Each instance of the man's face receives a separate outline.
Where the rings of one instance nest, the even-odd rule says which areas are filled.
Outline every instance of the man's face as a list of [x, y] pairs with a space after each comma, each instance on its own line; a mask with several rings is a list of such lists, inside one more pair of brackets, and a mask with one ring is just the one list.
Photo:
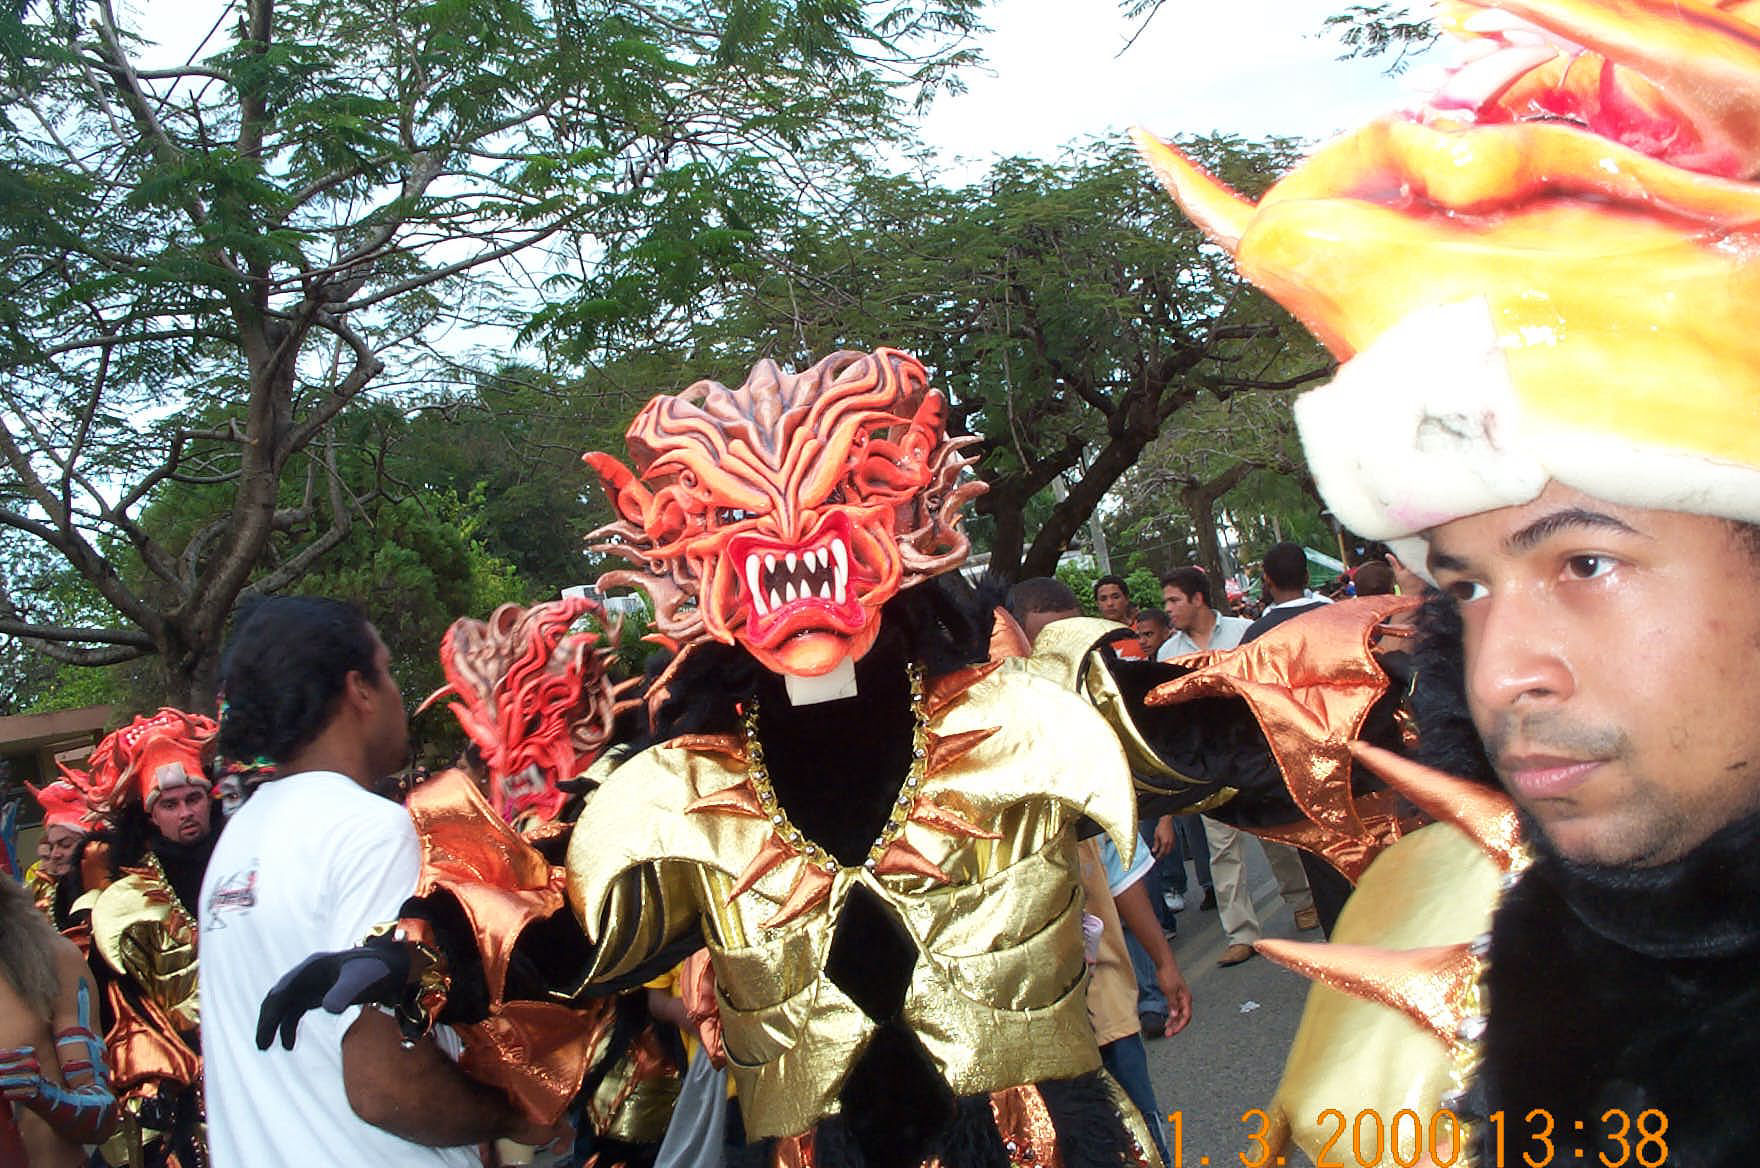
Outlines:
[[1429, 565], [1440, 586], [1459, 602], [1464, 625], [1469, 711], [1505, 786], [1566, 858], [1601, 865], [1649, 866], [1680, 858], [1723, 825], [1760, 807], [1760, 672], [1753, 663], [1760, 646], [1760, 562], [1740, 542], [1722, 519], [1617, 506], [1552, 483], [1534, 502], [1461, 519], [1431, 531]]
[[44, 861], [45, 870], [57, 879], [66, 874], [70, 869], [74, 853], [83, 835], [65, 826], [54, 825], [46, 828], [39, 844], [39, 855]]
[[1151, 656], [1155, 655], [1168, 638], [1169, 633], [1168, 626], [1163, 622], [1150, 618], [1146, 618], [1140, 615], [1135, 623], [1135, 630], [1147, 653]]
[[377, 680], [369, 682], [374, 700], [370, 710], [367, 728], [369, 756], [377, 778], [389, 775], [403, 768], [409, 761], [408, 717], [402, 701], [400, 690], [391, 672], [388, 650], [374, 629], [375, 652], [374, 663]]
[[1200, 599], [1195, 595], [1189, 596], [1173, 585], [1163, 587], [1164, 609], [1174, 630], [1189, 633], [1194, 626], [1202, 606]]
[[149, 813], [149, 817], [160, 834], [169, 841], [180, 843], [194, 843], [204, 838], [210, 830], [210, 797], [203, 787], [192, 785], [181, 785], [162, 792]]
[[1100, 615], [1107, 619], [1124, 623], [1129, 623], [1132, 608], [1128, 595], [1124, 589], [1114, 583], [1101, 584], [1094, 595]]

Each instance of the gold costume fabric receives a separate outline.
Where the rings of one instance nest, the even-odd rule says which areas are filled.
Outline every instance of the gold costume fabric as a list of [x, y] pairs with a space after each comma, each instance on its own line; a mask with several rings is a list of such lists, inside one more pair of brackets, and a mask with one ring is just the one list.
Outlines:
[[108, 995], [115, 1019], [106, 1037], [115, 1083], [122, 1092], [161, 1079], [189, 1085], [199, 1080], [201, 1063], [184, 1036], [193, 1036], [199, 1028], [196, 928], [163, 877], [149, 868], [125, 869], [121, 877], [101, 890], [81, 898], [75, 908], [90, 906], [91, 951], [111, 972], [139, 989], [144, 1007], [136, 1010], [120, 992]]
[[569, 846], [568, 901], [598, 947], [593, 967], [571, 993], [636, 969], [701, 922], [713, 967], [728, 1064], [751, 1138], [804, 1137], [818, 1120], [838, 1111], [837, 1091], [877, 1026], [824, 972], [839, 911], [858, 885], [875, 894], [911, 934], [919, 952], [901, 1014], [956, 1095], [977, 1095], [1093, 1071], [1101, 1065], [1086, 1011], [1074, 826], [1083, 815], [1093, 819], [1130, 855], [1135, 837], [1133, 792], [1117, 736], [1086, 703], [1042, 679], [986, 666], [963, 670], [928, 683], [922, 779], [900, 790], [903, 829], [865, 865], [807, 864], [810, 847], [753, 777], [743, 742], [732, 735], [700, 735], [655, 747], [620, 767], [593, 796]]

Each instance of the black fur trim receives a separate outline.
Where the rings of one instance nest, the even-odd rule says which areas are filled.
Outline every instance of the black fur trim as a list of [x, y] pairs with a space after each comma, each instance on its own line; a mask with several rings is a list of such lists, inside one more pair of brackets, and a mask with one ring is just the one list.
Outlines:
[[1409, 701], [1418, 732], [1417, 761], [1449, 774], [1495, 786], [1495, 774], [1471, 719], [1466, 697], [1462, 624], [1457, 603], [1445, 594], [1433, 591], [1427, 595], [1417, 617], [1418, 633], [1411, 660], [1413, 678]]
[[[898, 592], [881, 610], [881, 631], [874, 651], [888, 652], [894, 658], [921, 661], [931, 678], [987, 659], [993, 608], [955, 571]], [[778, 679], [739, 646], [710, 642], [694, 646], [670, 686], [671, 698], [661, 706], [653, 733], [632, 743], [632, 751], [687, 733], [731, 732], [737, 729], [736, 705]]]
[[839, 1090], [842, 1124], [822, 1125], [815, 1141], [815, 1151], [847, 1136], [866, 1168], [914, 1168], [940, 1145], [956, 1115], [955, 1097], [919, 1039], [903, 1021], [892, 1020], [876, 1029]]
[[1059, 1149], [1065, 1168], [1116, 1168], [1137, 1163], [1137, 1151], [1120, 1115], [1113, 1094], [1099, 1070], [1073, 1078], [1041, 1082], [1038, 1086], [1057, 1133]]
[[[1671, 959], [1645, 955], [1587, 925], [1574, 907], [1576, 888], [1548, 859], [1534, 865], [1504, 899], [1494, 919], [1487, 982], [1492, 1009], [1472, 1101], [1480, 1115], [1502, 1109], [1507, 1114], [1506, 1162], [1542, 1121], [1517, 1122], [1537, 1108], [1552, 1116], [1558, 1163], [1619, 1163], [1622, 1147], [1608, 1136], [1622, 1126], [1618, 1110], [1631, 1125], [1625, 1144], [1636, 1145], [1640, 1113], [1653, 1110], [1648, 1129], [1666, 1119], [1667, 1164], [1689, 1168], [1732, 1168], [1760, 1163], [1760, 1131], [1751, 1114], [1756, 1083], [1760, 1083], [1760, 982], [1754, 975], [1757, 934], [1752, 907], [1760, 891], [1760, 850], [1749, 845], [1699, 849], [1680, 866], [1698, 869], [1711, 898], [1693, 910], [1701, 917], [1724, 913], [1728, 920], [1702, 923], [1728, 938], [1745, 937], [1747, 944], [1732, 944], [1719, 955]], [[1631, 935], [1675, 929], [1667, 918], [1678, 898], [1653, 899], [1638, 890], [1625, 897], [1618, 932]], [[1731, 826], [1728, 844], [1746, 844], [1760, 829], [1752, 820]], [[1489, 1124], [1480, 1161], [1493, 1163]], [[1649, 1144], [1647, 1162], [1660, 1163], [1658, 1145]]]

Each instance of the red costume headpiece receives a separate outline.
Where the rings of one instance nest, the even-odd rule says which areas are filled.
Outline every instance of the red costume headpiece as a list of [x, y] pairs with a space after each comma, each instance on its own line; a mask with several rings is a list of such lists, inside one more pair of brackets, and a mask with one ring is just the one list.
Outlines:
[[91, 826], [86, 820], [87, 812], [86, 801], [80, 790], [65, 779], [58, 779], [40, 788], [26, 784], [27, 788], [43, 809], [43, 827], [61, 827], [84, 834], [91, 830]]
[[959, 476], [970, 461], [959, 453], [976, 438], [947, 438], [945, 401], [916, 359], [892, 349], [871, 353], [835, 352], [800, 374], [785, 374], [773, 361], [760, 361], [737, 390], [707, 380], [648, 402], [626, 434], [634, 472], [606, 453], [586, 454], [608, 491], [618, 520], [594, 532], [598, 550], [613, 552], [641, 566], [603, 575], [600, 586], [638, 585], [654, 600], [656, 631], [682, 645], [703, 636], [743, 645], [773, 672], [821, 676], [866, 653], [877, 635], [879, 609], [902, 589], [959, 565], [970, 546], [959, 526], [961, 508], [985, 486]]
[[162, 793], [173, 788], [192, 784], [207, 792], [211, 785], [205, 769], [218, 727], [213, 719], [167, 707], [150, 716], [140, 717], [104, 738], [90, 756], [83, 771], [62, 766], [64, 777], [79, 789], [92, 816], [111, 821], [128, 803], [137, 802], [150, 811]]
[[448, 704], [464, 730], [480, 751], [490, 775], [490, 804], [510, 824], [526, 814], [553, 821], [567, 796], [556, 784], [580, 775], [605, 746], [612, 728], [614, 696], [598, 646], [598, 633], [568, 631], [583, 614], [605, 615], [596, 602], [583, 598], [568, 598], [524, 608], [510, 603], [497, 608], [486, 622], [463, 617], [450, 627], [441, 645], [441, 662], [449, 683], [428, 701], [449, 693], [459, 699]]

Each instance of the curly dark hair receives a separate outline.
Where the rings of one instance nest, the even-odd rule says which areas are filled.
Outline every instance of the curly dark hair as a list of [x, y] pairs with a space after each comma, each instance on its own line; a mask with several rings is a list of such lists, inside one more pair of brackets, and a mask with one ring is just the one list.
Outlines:
[[223, 701], [217, 747], [222, 758], [238, 763], [281, 763], [312, 742], [330, 721], [349, 673], [358, 672], [375, 683], [381, 675], [376, 663], [377, 638], [364, 613], [353, 604], [322, 597], [266, 597], [241, 610], [221, 661], [219, 689]]

